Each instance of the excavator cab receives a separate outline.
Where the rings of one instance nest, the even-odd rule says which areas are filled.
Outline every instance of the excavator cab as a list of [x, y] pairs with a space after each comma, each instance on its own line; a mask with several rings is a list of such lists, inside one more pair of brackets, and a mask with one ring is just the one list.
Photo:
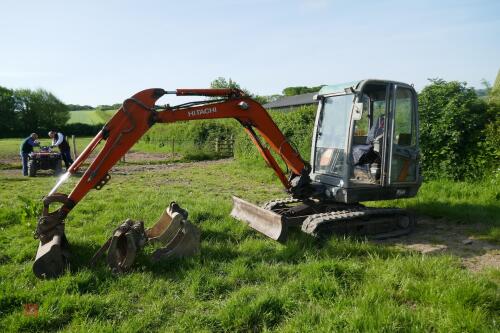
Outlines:
[[333, 234], [346, 234], [377, 239], [400, 236], [411, 232], [415, 224], [415, 220], [411, 213], [399, 208], [377, 208], [363, 206], [362, 201], [388, 200], [415, 196], [422, 182], [419, 165], [417, 94], [411, 85], [393, 81], [368, 79], [361, 81], [323, 87], [315, 98], [319, 101], [312, 142], [308, 188], [308, 195], [269, 201], [259, 207], [238, 198], [233, 198], [234, 203], [232, 216], [248, 223], [251, 227], [275, 240], [285, 241], [289, 227], [300, 227], [302, 231], [316, 237]]
[[319, 102], [311, 153], [312, 170], [310, 179], [315, 183], [320, 183], [324, 188], [323, 195], [338, 202], [353, 203], [364, 201], [383, 200], [415, 196], [422, 181], [419, 171], [418, 160], [419, 155], [418, 134], [417, 96], [413, 87], [408, 84], [392, 81], [370, 79], [357, 82], [323, 87], [316, 98]]

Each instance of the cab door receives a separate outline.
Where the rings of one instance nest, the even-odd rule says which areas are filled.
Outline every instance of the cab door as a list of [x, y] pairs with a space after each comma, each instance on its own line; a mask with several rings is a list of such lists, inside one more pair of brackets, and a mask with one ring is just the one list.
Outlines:
[[391, 110], [390, 114], [391, 126], [391, 134], [389, 143], [389, 163], [387, 163], [389, 176], [387, 180], [388, 184], [392, 185], [414, 183], [418, 181], [418, 158], [419, 154], [418, 147], [418, 130], [417, 97], [414, 89], [410, 86], [399, 84], [394, 84], [392, 88], [391, 99]]

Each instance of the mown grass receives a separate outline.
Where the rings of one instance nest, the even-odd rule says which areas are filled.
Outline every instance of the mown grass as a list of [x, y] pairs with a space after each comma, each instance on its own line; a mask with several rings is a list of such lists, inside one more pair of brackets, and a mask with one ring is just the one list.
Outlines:
[[[362, 332], [367, 331], [380, 332], [475, 332], [498, 331], [500, 303], [499, 292], [500, 272], [494, 269], [474, 274], [462, 268], [458, 258], [447, 256], [427, 256], [365, 241], [337, 238], [320, 243], [301, 233], [294, 233], [285, 245], [268, 239], [230, 217], [231, 193], [254, 202], [264, 201], [284, 194], [271, 171], [259, 165], [224, 161], [211, 164], [191, 165], [126, 175], [114, 175], [109, 184], [100, 191], [92, 191], [68, 217], [66, 230], [72, 246], [73, 256], [71, 270], [58, 280], [42, 281], [34, 277], [30, 269], [38, 245], [31, 235], [36, 222], [35, 212], [41, 198], [55, 182], [51, 177], [29, 179], [0, 173], [0, 331], [187, 331], [199, 331]], [[103, 264], [92, 270], [86, 264], [120, 221], [128, 217], [142, 219], [150, 226], [171, 200], [176, 200], [190, 212], [190, 220], [202, 229], [202, 253], [197, 257], [152, 265], [146, 257], [153, 249], [147, 248], [130, 273], [115, 276]], [[424, 186], [419, 197], [407, 205], [426, 213], [438, 210], [446, 218], [451, 211], [443, 208], [456, 200], [466, 201], [471, 192], [458, 191], [464, 186], [451, 186], [446, 200], [436, 189], [449, 184], [431, 183]], [[41, 307], [38, 318], [23, 316], [23, 304], [36, 303]], [[470, 218], [462, 221], [469, 224], [482, 210], [478, 208], [470, 211]], [[73, 177], [65, 190], [77, 181]], [[498, 205], [491, 210], [498, 216]], [[498, 219], [487, 222], [498, 226]], [[471, 207], [479, 202], [471, 199]]]
[[70, 111], [70, 118], [68, 122], [70, 124], [76, 123], [80, 123], [92, 125], [99, 124], [105, 124], [112, 116], [117, 110], [105, 110], [95, 109], [93, 110], [86, 110]]

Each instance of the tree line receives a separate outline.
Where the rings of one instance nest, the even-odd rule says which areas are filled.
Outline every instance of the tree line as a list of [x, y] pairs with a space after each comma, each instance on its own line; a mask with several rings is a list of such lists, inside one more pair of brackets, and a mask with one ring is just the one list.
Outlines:
[[68, 107], [50, 92], [42, 89], [33, 90], [27, 89], [21, 89], [13, 90], [6, 88], [0, 86], [0, 137], [14, 137], [25, 136], [32, 132], [41, 131], [47, 131], [53, 129], [57, 129], [65, 125], [70, 117]]
[[[486, 84], [485, 89], [478, 94], [477, 90], [462, 82], [433, 79], [419, 92], [420, 144], [423, 170], [426, 178], [477, 179], [489, 173], [499, 174], [497, 163], [500, 159], [500, 71], [492, 87]], [[24, 136], [34, 131], [47, 131], [51, 129], [60, 129], [68, 134], [85, 135], [94, 135], [103, 125], [67, 124], [70, 108], [49, 92], [42, 89], [34, 90], [24, 89], [12, 90], [0, 86], [0, 137], [17, 137]], [[286, 113], [282, 115], [278, 112], [272, 112], [273, 117], [287, 137], [291, 137], [304, 156], [309, 156], [307, 150], [310, 145], [312, 130], [304, 132], [304, 128], [312, 129], [315, 109], [308, 107], [306, 111]], [[238, 138], [241, 131], [237, 126], [208, 121], [190, 123], [189, 133], [198, 133], [197, 140], [202, 141], [216, 133], [224, 133]], [[273, 96], [263, 96], [253, 95], [230, 79], [218, 78], [211, 83], [212, 88], [234, 88], [241, 89], [261, 103], [265, 103]], [[283, 89], [287, 94], [296, 93], [322, 88], [318, 87], [290, 87]], [[162, 139], [166, 132], [153, 130], [144, 137], [148, 139]], [[187, 135], [183, 129], [178, 135]], [[114, 110], [120, 105], [113, 105]], [[249, 144], [248, 149], [253, 149]]]

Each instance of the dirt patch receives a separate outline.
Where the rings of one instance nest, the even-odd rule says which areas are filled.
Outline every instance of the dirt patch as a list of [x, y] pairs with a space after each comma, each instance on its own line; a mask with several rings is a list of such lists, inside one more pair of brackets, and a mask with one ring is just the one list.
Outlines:
[[214, 164], [221, 164], [227, 162], [232, 159], [223, 159], [206, 161], [190, 162], [163, 163], [147, 164], [123, 164], [114, 166], [111, 170], [111, 174], [116, 174], [125, 175], [139, 172], [152, 171], [179, 169], [183, 168], [192, 167], [196, 166], [197, 167], [205, 165]]
[[462, 264], [467, 268], [473, 271], [477, 271], [487, 268], [491, 268], [500, 269], [500, 246], [483, 240], [477, 239], [474, 235], [486, 229], [486, 226], [480, 224], [472, 225], [461, 225], [453, 223], [444, 219], [434, 219], [427, 217], [419, 217], [417, 221], [417, 225], [415, 229], [411, 234], [398, 238], [379, 241], [379, 243], [395, 245], [407, 249], [430, 255], [437, 254], [450, 254], [461, 258]]
[[[150, 153], [130, 151], [125, 156], [125, 161], [128, 162], [137, 162], [135, 163], [145, 162], [160, 161], [176, 159], [182, 156], [178, 154], [166, 153]], [[8, 154], [0, 156], [0, 163], [8, 165], [21, 165], [21, 159], [19, 155], [13, 154]], [[98, 151], [91, 154], [88, 160], [89, 163], [94, 160], [92, 159], [97, 155]]]
[[132, 152], [128, 152], [125, 156], [125, 161], [128, 162], [147, 162], [158, 161], [171, 160], [176, 158], [180, 158], [180, 154], [162, 153], [152, 153], [138, 152], [130, 151]]
[[[110, 175], [125, 175], [142, 172], [155, 171], [168, 170], [192, 167], [196, 167], [211, 164], [223, 164], [233, 159], [229, 158], [224, 158], [226, 159], [211, 160], [207, 161], [187, 162], [163, 163], [160, 162], [156, 159], [150, 159], [149, 162], [156, 162], [151, 164], [147, 164], [148, 160], [144, 159], [135, 161], [144, 161], [146, 164], [132, 163], [132, 159], [127, 159], [125, 163], [121, 163], [111, 168]], [[8, 177], [19, 176], [21, 175], [21, 169], [5, 169], [0, 171], [0, 175]], [[136, 158], [150, 158], [157, 157], [162, 154], [147, 154], [141, 153], [133, 156]], [[53, 171], [42, 171], [37, 176], [53, 177]], [[77, 176], [81, 176], [86, 169], [85, 165], [77, 174]]]

